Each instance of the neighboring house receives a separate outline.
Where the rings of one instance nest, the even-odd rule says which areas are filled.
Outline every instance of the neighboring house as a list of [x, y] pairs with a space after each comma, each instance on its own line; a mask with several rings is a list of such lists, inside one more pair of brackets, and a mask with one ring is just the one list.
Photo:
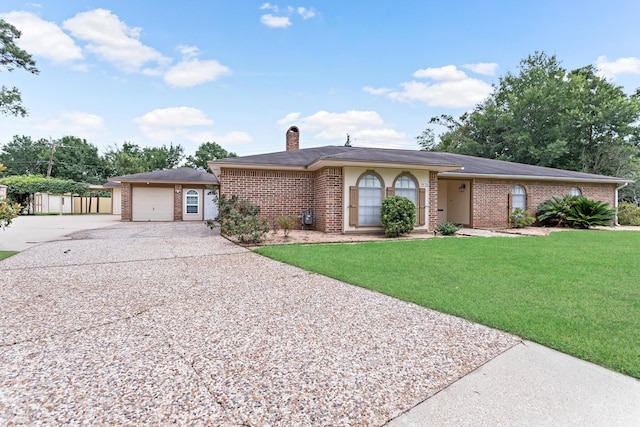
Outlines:
[[447, 153], [343, 146], [329, 146], [299, 149], [299, 129], [291, 126], [286, 135], [286, 151], [266, 154], [215, 160], [208, 162], [210, 168], [219, 181], [221, 194], [240, 196], [261, 207], [261, 215], [269, 219], [282, 215], [300, 215], [302, 210], [311, 210], [313, 218], [312, 229], [329, 233], [380, 232], [380, 209], [383, 198], [392, 195], [402, 195], [412, 200], [417, 206], [416, 230], [431, 231], [440, 223], [453, 222], [476, 228], [507, 228], [510, 213], [518, 206], [534, 213], [538, 205], [553, 196], [576, 194], [610, 203], [612, 207], [617, 207], [617, 191], [631, 181], [623, 179]]
[[109, 178], [108, 182], [120, 183], [120, 192], [121, 206], [120, 213], [122, 221], [177, 221], [214, 219], [217, 215], [217, 205], [214, 201], [217, 197], [218, 180], [213, 174], [185, 167], [181, 168], [162, 170], [152, 172], [135, 174]]
[[112, 197], [100, 197], [99, 193], [103, 191], [110, 191], [111, 187], [99, 185], [89, 185], [87, 194], [80, 195], [68, 193], [64, 194], [42, 193], [34, 193], [31, 202], [32, 207], [31, 211], [36, 214], [68, 214], [105, 213], [112, 213]]
[[111, 182], [111, 181], [104, 184], [103, 187], [111, 192], [111, 211], [113, 215], [121, 215], [122, 210], [121, 207], [121, 184], [118, 182]]

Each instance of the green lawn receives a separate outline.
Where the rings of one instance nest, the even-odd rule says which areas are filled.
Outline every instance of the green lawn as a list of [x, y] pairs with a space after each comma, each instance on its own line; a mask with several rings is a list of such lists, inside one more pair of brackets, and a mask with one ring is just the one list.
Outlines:
[[640, 232], [602, 231], [566, 231], [552, 233], [549, 237], [443, 238], [422, 240], [374, 242], [354, 244], [268, 246], [255, 250], [260, 254], [404, 300], [500, 329], [640, 379]]
[[0, 260], [7, 258], [13, 255], [18, 253], [18, 251], [0, 251]]

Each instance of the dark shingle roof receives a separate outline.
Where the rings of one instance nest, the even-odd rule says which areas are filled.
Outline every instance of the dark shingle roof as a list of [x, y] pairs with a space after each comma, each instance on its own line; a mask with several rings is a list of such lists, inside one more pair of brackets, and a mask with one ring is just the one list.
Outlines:
[[323, 160], [329, 160], [351, 162], [368, 162], [400, 164], [441, 165], [461, 166], [462, 169], [449, 172], [441, 172], [439, 176], [471, 176], [478, 175], [556, 178], [567, 180], [586, 180], [595, 181], [626, 182], [630, 180], [619, 178], [516, 163], [450, 153], [392, 149], [334, 146], [317, 147], [233, 158], [220, 159], [212, 162], [222, 167], [231, 167], [235, 164], [265, 166], [301, 167], [305, 168], [316, 162]]
[[219, 182], [215, 175], [199, 170], [186, 167], [182, 167], [174, 169], [167, 169], [150, 172], [127, 175], [109, 178], [108, 181], [125, 182], [133, 182], [144, 181], [160, 183], [187, 183], [218, 184]]

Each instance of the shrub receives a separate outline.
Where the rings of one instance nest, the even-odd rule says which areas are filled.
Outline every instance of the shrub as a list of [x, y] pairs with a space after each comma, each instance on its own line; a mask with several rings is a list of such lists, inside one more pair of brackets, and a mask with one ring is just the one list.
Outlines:
[[538, 221], [543, 225], [560, 227], [569, 225], [567, 222], [567, 216], [569, 215], [571, 207], [580, 196], [573, 196], [557, 197], [555, 196], [539, 205], [536, 215]]
[[412, 201], [402, 196], [392, 196], [384, 199], [382, 203], [381, 212], [381, 220], [385, 233], [385, 237], [397, 237], [401, 235], [409, 233], [413, 230], [416, 219], [416, 207]]
[[17, 217], [19, 213], [22, 208], [21, 205], [11, 202], [9, 199], [5, 198], [0, 200], [0, 228], [4, 230], [6, 227], [10, 226], [13, 220]]
[[442, 223], [437, 226], [436, 231], [437, 232], [445, 236], [455, 235], [460, 228], [457, 224], [450, 222], [444, 222], [446, 223]]
[[615, 216], [615, 210], [609, 208], [609, 204], [599, 201], [590, 200], [581, 196], [571, 207], [567, 220], [571, 222], [574, 227], [587, 229], [596, 226], [606, 226], [610, 225]]
[[640, 207], [633, 203], [626, 202], [619, 204], [618, 211], [618, 221], [620, 225], [629, 225], [640, 226]]
[[512, 228], [523, 228], [529, 226], [535, 222], [535, 218], [529, 215], [529, 212], [520, 208], [516, 208], [512, 213], [509, 218], [509, 222]]
[[275, 222], [276, 226], [282, 229], [285, 237], [289, 235], [290, 231], [295, 227], [296, 222], [296, 218], [292, 216], [284, 216], [284, 215], [276, 218]]
[[[236, 239], [241, 243], [247, 244], [259, 242], [263, 240], [265, 235], [269, 230], [269, 225], [267, 220], [259, 217], [260, 208], [245, 200], [239, 199], [235, 194], [228, 198], [224, 195], [219, 196], [219, 206], [218, 215], [216, 219], [220, 223], [222, 233], [228, 236]], [[208, 221], [207, 225], [211, 228], [215, 227], [215, 223]]]
[[615, 210], [609, 208], [609, 204], [602, 202], [588, 199], [581, 196], [568, 196], [561, 198], [557, 197], [553, 197], [540, 205], [537, 212], [537, 220], [544, 225], [557, 226], [566, 226], [578, 228], [589, 228], [600, 225], [610, 225], [615, 215]]

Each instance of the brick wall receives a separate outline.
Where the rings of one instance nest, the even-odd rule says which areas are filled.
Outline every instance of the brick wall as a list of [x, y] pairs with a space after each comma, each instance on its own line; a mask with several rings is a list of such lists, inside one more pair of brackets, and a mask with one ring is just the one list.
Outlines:
[[595, 184], [587, 183], [575, 184], [563, 182], [531, 181], [501, 180], [489, 179], [474, 179], [472, 189], [473, 193], [472, 197], [473, 201], [472, 226], [476, 228], [498, 228], [507, 227], [510, 212], [509, 199], [513, 186], [520, 185], [524, 187], [527, 194], [527, 210], [534, 216], [538, 206], [543, 202], [554, 196], [562, 197], [569, 194], [570, 188], [575, 187], [580, 189], [584, 197], [609, 203], [613, 208], [615, 200], [615, 184]]
[[183, 198], [182, 189], [182, 184], [174, 184], [174, 211], [173, 215], [174, 217], [174, 221], [182, 221], [182, 202]]
[[429, 172], [429, 192], [428, 196], [429, 204], [428, 211], [427, 226], [429, 230], [435, 230], [437, 227], [438, 198], [438, 172]]
[[343, 205], [342, 201], [343, 179], [343, 172], [342, 168], [325, 168], [315, 173], [314, 190], [315, 197], [314, 204], [314, 213], [315, 230], [322, 231], [328, 233], [335, 233], [342, 232], [342, 211]]
[[121, 183], [121, 221], [132, 221], [131, 200], [131, 183]]
[[[278, 216], [287, 215], [299, 216], [302, 209], [314, 209], [314, 180], [315, 172], [256, 170], [230, 169], [222, 169], [219, 177], [221, 194], [228, 197], [236, 195], [261, 207], [261, 216], [271, 221]], [[314, 222], [318, 221], [314, 217]]]

